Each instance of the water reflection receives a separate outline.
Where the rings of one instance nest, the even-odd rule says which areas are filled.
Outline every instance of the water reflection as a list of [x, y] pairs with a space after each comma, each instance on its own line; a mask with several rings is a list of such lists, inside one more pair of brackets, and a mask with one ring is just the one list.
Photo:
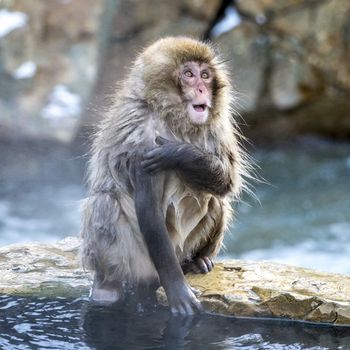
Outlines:
[[188, 318], [171, 316], [166, 309], [149, 306], [140, 311], [138, 303], [128, 303], [122, 306], [106, 307], [93, 305], [85, 299], [70, 300], [61, 298], [51, 299], [40, 298], [35, 299], [0, 296], [0, 348], [9, 349], [160, 349], [244, 349], [248, 350], [261, 349], [310, 349], [314, 350], [331, 349], [347, 349], [350, 342], [350, 328], [340, 328], [324, 326], [318, 326], [286, 321], [230, 318], [214, 315], [204, 314]]

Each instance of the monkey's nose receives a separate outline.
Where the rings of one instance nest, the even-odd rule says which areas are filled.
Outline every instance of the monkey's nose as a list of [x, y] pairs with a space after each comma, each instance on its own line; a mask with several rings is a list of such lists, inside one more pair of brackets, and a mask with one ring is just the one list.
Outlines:
[[197, 85], [197, 92], [200, 94], [206, 94], [207, 90], [204, 84], [200, 83]]

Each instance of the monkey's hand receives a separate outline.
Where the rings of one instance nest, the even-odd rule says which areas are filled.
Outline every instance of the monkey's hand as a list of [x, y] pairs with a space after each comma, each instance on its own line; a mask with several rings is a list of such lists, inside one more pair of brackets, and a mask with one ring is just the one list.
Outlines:
[[177, 314], [185, 314], [190, 315], [199, 312], [203, 311], [201, 304], [189, 286], [185, 283], [175, 283], [171, 288], [167, 289], [167, 296], [170, 309], [172, 313]]
[[145, 153], [141, 165], [146, 172], [152, 175], [160, 171], [167, 170], [175, 170], [182, 166], [183, 161], [190, 158], [186, 155], [192, 154], [193, 156], [195, 147], [187, 143], [183, 143], [175, 141], [170, 141], [164, 138], [158, 136], [156, 139], [156, 142], [159, 146]]
[[170, 141], [158, 136], [155, 140], [159, 146], [145, 153], [142, 160], [141, 165], [144, 171], [150, 175], [154, 175], [160, 171], [169, 170], [174, 170], [178, 174], [180, 178], [195, 190], [206, 191], [213, 194], [221, 196], [226, 194], [231, 190], [232, 184], [230, 174], [223, 166], [223, 164], [219, 157], [204, 151], [193, 145], [185, 142]]

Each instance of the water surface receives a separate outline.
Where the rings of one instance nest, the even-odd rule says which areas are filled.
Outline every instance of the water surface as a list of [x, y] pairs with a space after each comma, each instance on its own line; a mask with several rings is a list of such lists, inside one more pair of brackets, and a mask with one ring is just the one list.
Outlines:
[[283, 350], [293, 350], [310, 349], [314, 350], [337, 349], [348, 349], [350, 342], [350, 328], [321, 326], [286, 321], [232, 318], [206, 314], [186, 318], [171, 316], [167, 310], [150, 307], [146, 310], [140, 311], [140, 305], [130, 303], [120, 307], [104, 307], [93, 305], [84, 299], [69, 300], [61, 298], [51, 299], [19, 298], [0, 296], [0, 348], [5, 349], [108, 349], [206, 349]]

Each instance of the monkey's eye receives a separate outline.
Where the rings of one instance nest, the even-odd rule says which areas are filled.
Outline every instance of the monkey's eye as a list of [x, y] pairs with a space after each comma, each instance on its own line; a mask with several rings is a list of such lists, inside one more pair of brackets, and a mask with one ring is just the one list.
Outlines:
[[201, 75], [202, 79], [208, 79], [209, 77], [209, 73], [207, 72], [202, 72]]
[[187, 77], [193, 77], [194, 76], [192, 72], [193, 71], [187, 70], [185, 72], [184, 70], [184, 75]]

